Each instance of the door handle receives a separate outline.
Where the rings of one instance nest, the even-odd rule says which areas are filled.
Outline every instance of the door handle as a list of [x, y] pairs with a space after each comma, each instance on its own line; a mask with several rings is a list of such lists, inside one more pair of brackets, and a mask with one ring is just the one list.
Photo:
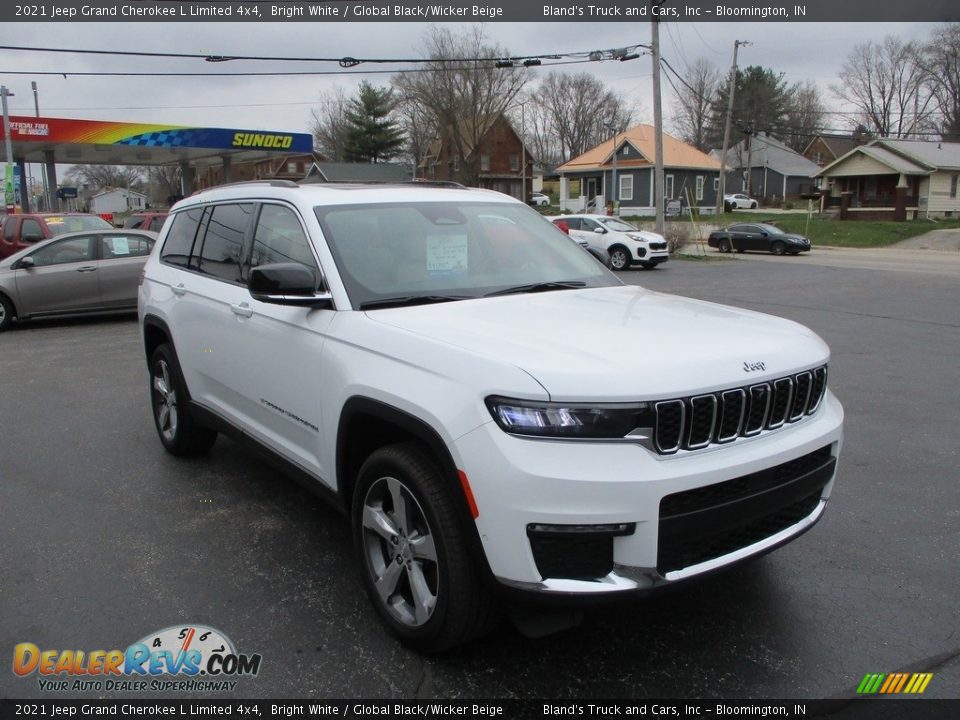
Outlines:
[[77, 268], [76, 269], [77, 272], [91, 272], [96, 270], [98, 268], [95, 266], [82, 266]]
[[239, 316], [244, 317], [251, 317], [253, 313], [253, 309], [245, 302], [243, 302], [238, 305], [236, 304], [231, 304], [231, 309], [233, 313]]
[[178, 296], [182, 296], [186, 293], [186, 289], [183, 283], [170, 287], [173, 293]]

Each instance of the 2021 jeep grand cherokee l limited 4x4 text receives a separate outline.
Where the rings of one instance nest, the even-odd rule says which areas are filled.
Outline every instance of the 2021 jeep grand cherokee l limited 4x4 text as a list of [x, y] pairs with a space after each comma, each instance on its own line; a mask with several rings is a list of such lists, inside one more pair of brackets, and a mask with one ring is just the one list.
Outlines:
[[304, 477], [348, 514], [368, 595], [387, 626], [413, 647], [435, 652], [467, 641], [491, 627], [502, 588], [589, 601], [603, 595], [634, 592], [692, 577], [767, 551], [800, 535], [821, 517], [832, 487], [842, 432], [842, 408], [827, 388], [828, 348], [815, 334], [791, 321], [627, 286], [523, 203], [494, 192], [426, 187], [304, 186], [275, 182], [242, 184], [203, 191], [177, 204], [145, 269], [139, 304], [154, 418], [162, 444], [173, 454], [190, 455], [209, 449], [219, 431], [253, 441], [294, 473]]

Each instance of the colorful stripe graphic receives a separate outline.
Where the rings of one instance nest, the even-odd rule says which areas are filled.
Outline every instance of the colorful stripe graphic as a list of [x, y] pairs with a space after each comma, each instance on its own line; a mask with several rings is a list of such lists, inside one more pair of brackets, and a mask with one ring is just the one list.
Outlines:
[[933, 673], [893, 673], [889, 674], [877, 673], [867, 673], [856, 690], [857, 694], [922, 694], [933, 677]]

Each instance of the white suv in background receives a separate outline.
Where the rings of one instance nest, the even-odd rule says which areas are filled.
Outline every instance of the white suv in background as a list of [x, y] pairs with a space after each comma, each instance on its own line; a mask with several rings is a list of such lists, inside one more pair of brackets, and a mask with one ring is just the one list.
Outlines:
[[303, 186], [276, 180], [206, 190], [177, 203], [145, 268], [138, 301], [153, 415], [161, 443], [174, 455], [207, 451], [220, 431], [257, 446], [344, 511], [351, 523], [357, 560], [369, 598], [386, 625], [405, 642], [424, 651], [440, 651], [468, 641], [491, 628], [509, 591], [583, 602], [682, 581], [768, 551], [804, 533], [822, 516], [832, 488], [842, 437], [842, 407], [827, 388], [828, 348], [812, 331], [783, 319], [627, 286], [521, 202], [496, 192], [413, 186]]
[[609, 252], [611, 267], [615, 270], [628, 270], [634, 263], [645, 269], [651, 269], [669, 260], [668, 246], [664, 236], [654, 232], [639, 230], [632, 225], [616, 217], [593, 214], [574, 214], [552, 217], [553, 221], [562, 220], [568, 224], [571, 237], [579, 241], [586, 241], [589, 246]]

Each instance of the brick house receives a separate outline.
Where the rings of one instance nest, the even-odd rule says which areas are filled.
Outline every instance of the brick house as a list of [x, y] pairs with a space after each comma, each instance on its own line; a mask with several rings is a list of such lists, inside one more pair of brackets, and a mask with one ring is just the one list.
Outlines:
[[[452, 181], [471, 186], [495, 190], [523, 200], [530, 195], [532, 180], [532, 159], [524, 147], [521, 139], [505, 116], [500, 114], [488, 116], [477, 124], [472, 121], [463, 121], [456, 130], [459, 134], [459, 143], [454, 140], [452, 129], [445, 136], [434, 140], [418, 168], [418, 177], [428, 180]], [[521, 164], [521, 157], [525, 162], [525, 169]]]

